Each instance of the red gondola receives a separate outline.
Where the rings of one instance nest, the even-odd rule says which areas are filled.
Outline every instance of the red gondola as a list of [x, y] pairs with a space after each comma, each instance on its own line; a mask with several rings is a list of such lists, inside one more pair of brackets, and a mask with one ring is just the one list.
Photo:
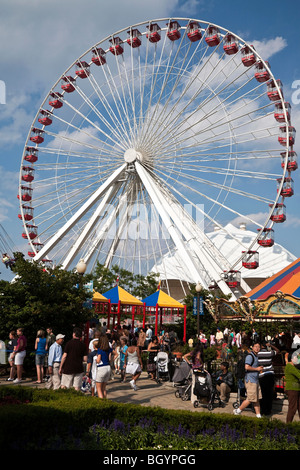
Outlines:
[[[270, 78], [270, 74], [269, 72], [262, 61], [258, 61], [255, 65], [255, 77], [258, 82], [265, 82], [269, 80]], [[265, 61], [266, 66], [269, 68], [270, 68], [269, 62]]]
[[[284, 182], [280, 192], [280, 195], [284, 197], [289, 197], [293, 196], [294, 192], [293, 187], [293, 179], [290, 177], [286, 177], [288, 178], [284, 178]], [[282, 181], [283, 180], [279, 179], [277, 181], [277, 193], [280, 189], [280, 186]]]
[[114, 37], [108, 41], [112, 44], [111, 45], [109, 49], [111, 53], [117, 56], [123, 54], [124, 51], [122, 45], [122, 40], [119, 38], [121, 37]]
[[80, 61], [76, 63], [76, 70], [75, 72], [78, 77], [82, 79], [87, 78], [90, 74], [89, 68], [89, 64], [87, 62], [83, 61]]
[[225, 270], [222, 276], [227, 285], [231, 288], [235, 288], [239, 286], [240, 286], [241, 279], [241, 275], [240, 271], [235, 270], [231, 270], [227, 272]]
[[30, 163], [35, 163], [38, 159], [38, 149], [34, 147], [26, 147], [26, 153], [24, 157], [24, 161], [25, 160]]
[[[270, 217], [271, 220], [276, 223], [281, 223], [285, 221], [286, 219], [286, 206], [282, 203], [277, 203], [274, 208], [273, 212]], [[269, 207], [272, 208], [273, 206], [273, 204], [269, 204]]]
[[[290, 171], [295, 171], [298, 167], [297, 160], [297, 156], [296, 152], [292, 151], [291, 151], [287, 153], [289, 154], [288, 155], [287, 170]], [[281, 167], [284, 168], [285, 165], [286, 153], [287, 152], [283, 152], [280, 154], [282, 159]]]
[[98, 66], [104, 65], [106, 63], [105, 52], [102, 48], [96, 48], [92, 50], [93, 55], [91, 60], [92, 60], [93, 63]]
[[[33, 208], [30, 206], [24, 206], [22, 205], [23, 212], [23, 216], [24, 220], [29, 221], [33, 219]], [[22, 219], [22, 214], [18, 214], [18, 218], [21, 219]]]
[[28, 231], [28, 236], [26, 232], [24, 232], [23, 231], [22, 236], [24, 239], [28, 239], [28, 238], [32, 240], [32, 239], [36, 238], [37, 234], [37, 226], [33, 225], [26, 224], [26, 226], [29, 230]]
[[[274, 230], [271, 228], [264, 228], [259, 236], [258, 240], [257, 241], [258, 244], [263, 247], [270, 247], [274, 245]], [[256, 229], [259, 231], [262, 229]]]
[[127, 41], [128, 44], [133, 48], [139, 47], [141, 44], [141, 40], [140, 38], [141, 34], [139, 30], [137, 29], [133, 29], [128, 31], [127, 32], [128, 36]]
[[224, 44], [223, 48], [225, 52], [227, 55], [231, 55], [237, 53], [239, 46], [238, 47], [238, 42], [234, 35], [233, 35], [229, 33], [224, 37]]
[[187, 35], [191, 42], [195, 42], [201, 39], [202, 35], [201, 30], [201, 28], [198, 22], [194, 21], [191, 21], [187, 26]]
[[220, 42], [221, 41], [219, 29], [215, 26], [209, 26], [206, 31], [206, 35], [205, 40], [209, 47], [217, 46]]
[[32, 182], [34, 179], [34, 168], [25, 166], [23, 166], [22, 169], [22, 180], [28, 182]]
[[161, 29], [157, 23], [154, 23], [147, 26], [147, 28], [149, 32], [147, 33], [146, 34], [147, 39], [152, 43], [156, 43], [161, 39], [161, 35], [160, 33]]
[[41, 110], [40, 112], [40, 116], [38, 119], [38, 123], [39, 121], [42, 125], [47, 126], [52, 124], [52, 112], [51, 112], [47, 110]]
[[[31, 201], [32, 197], [32, 188], [24, 186], [21, 186], [21, 199], [22, 201], [27, 202]], [[17, 198], [20, 199], [20, 195], [18, 193]]]
[[[273, 101], [277, 101], [281, 99], [282, 96], [283, 98], [283, 88], [281, 80], [275, 80], [277, 81], [272, 80], [267, 83], [267, 94], [270, 100]], [[278, 90], [277, 88], [278, 85]]]
[[44, 131], [40, 129], [36, 128], [32, 128], [32, 131], [34, 135], [30, 137], [30, 140], [35, 143], [39, 144], [43, 142], [44, 140], [45, 139], [41, 136], [44, 134]]
[[49, 105], [56, 109], [58, 109], [62, 107], [63, 106], [63, 102], [62, 101], [63, 96], [61, 93], [55, 92], [50, 93], [50, 95], [53, 98], [49, 100]]
[[[286, 118], [285, 117], [285, 113], [283, 107], [282, 102], [279, 102], [275, 104], [275, 111], [274, 116], [277, 122], [285, 122]], [[291, 107], [289, 103], [285, 101], [284, 106], [286, 113], [287, 120], [290, 121], [291, 113]]]
[[68, 93], [71, 93], [75, 91], [75, 86], [76, 79], [71, 76], [66, 76], [62, 77], [62, 84], [61, 86], [62, 90], [63, 90]]
[[253, 45], [251, 45], [252, 50], [250, 47], [246, 45], [246, 46], [243, 47], [241, 51], [242, 58], [242, 62], [244, 65], [244, 66], [248, 67], [252, 65], [256, 62], [256, 56], [252, 49], [254, 49]]
[[244, 255], [242, 259], [242, 266], [248, 269], [256, 269], [259, 265], [259, 255], [257, 251], [253, 251], [249, 250], [251, 251], [244, 251], [242, 252]]
[[167, 23], [168, 28], [167, 33], [167, 37], [172, 41], [178, 40], [181, 36], [180, 29], [181, 27], [177, 21], [169, 21], [171, 22]]
[[[287, 142], [287, 130], [286, 126], [281, 126], [280, 129], [280, 133], [278, 139], [279, 143], [284, 146], [286, 146]], [[296, 131], [294, 127], [290, 126], [288, 126], [288, 145], [290, 146], [294, 145], [295, 141], [295, 137]]]

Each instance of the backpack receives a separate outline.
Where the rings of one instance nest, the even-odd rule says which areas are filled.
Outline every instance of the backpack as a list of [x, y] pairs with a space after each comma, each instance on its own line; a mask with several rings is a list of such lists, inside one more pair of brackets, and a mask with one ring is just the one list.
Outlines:
[[253, 366], [252, 365], [254, 362], [254, 356], [252, 352], [245, 352], [242, 357], [237, 363], [236, 378], [239, 379], [244, 379], [245, 377], [246, 372], [245, 367], [245, 360], [248, 355], [249, 355], [252, 357], [252, 361], [249, 365]]

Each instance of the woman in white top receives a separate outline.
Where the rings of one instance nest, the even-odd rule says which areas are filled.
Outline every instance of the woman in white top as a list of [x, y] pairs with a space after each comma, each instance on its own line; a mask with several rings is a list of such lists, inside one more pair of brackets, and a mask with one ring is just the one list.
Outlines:
[[134, 338], [131, 345], [127, 349], [125, 355], [125, 367], [126, 373], [132, 374], [132, 379], [130, 382], [131, 387], [136, 391], [137, 389], [136, 382], [140, 375], [141, 374], [143, 365], [139, 349], [136, 338]]

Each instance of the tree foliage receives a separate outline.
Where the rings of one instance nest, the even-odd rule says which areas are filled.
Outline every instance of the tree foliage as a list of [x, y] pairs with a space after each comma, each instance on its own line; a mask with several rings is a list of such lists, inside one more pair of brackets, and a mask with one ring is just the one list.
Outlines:
[[25, 260], [22, 254], [15, 254], [15, 264], [12, 269], [16, 275], [12, 282], [0, 280], [0, 336], [1, 340], [7, 340], [10, 331], [15, 330], [19, 327], [23, 327], [28, 341], [28, 347], [33, 348], [37, 330], [52, 327], [55, 334], [61, 333], [70, 338], [74, 326], [81, 326], [94, 315], [91, 309], [84, 307], [83, 302], [93, 295], [85, 288], [86, 277], [74, 272], [66, 271], [58, 267], [46, 270], [37, 262]]

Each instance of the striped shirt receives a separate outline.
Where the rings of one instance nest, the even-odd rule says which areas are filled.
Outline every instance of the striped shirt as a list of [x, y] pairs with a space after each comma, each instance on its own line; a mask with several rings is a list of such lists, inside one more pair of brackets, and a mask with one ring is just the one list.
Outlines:
[[257, 355], [258, 357], [258, 365], [264, 367], [262, 372], [259, 376], [260, 378], [267, 374], [274, 374], [274, 370], [273, 366], [272, 361], [273, 358], [276, 354], [274, 350], [269, 350], [265, 348], [264, 348], [259, 351]]

